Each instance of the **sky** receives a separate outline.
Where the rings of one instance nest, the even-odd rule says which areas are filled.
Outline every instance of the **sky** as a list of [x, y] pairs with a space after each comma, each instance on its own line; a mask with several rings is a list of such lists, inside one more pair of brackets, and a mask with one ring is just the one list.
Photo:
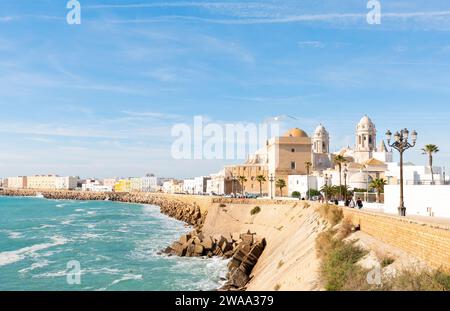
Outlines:
[[209, 1], [81, 0], [81, 25], [68, 25], [66, 0], [1, 0], [0, 5], [0, 177], [49, 173], [89, 177], [142, 176], [147, 173], [175, 177], [193, 177], [217, 172], [225, 164], [235, 163], [243, 160], [174, 160], [171, 154], [173, 125], [184, 123], [192, 126], [194, 116], [203, 116], [207, 122], [222, 125], [228, 123], [261, 123], [272, 117], [282, 115], [295, 116], [289, 123], [311, 134], [320, 122], [330, 131], [332, 152], [354, 144], [355, 126], [363, 115], [370, 115], [378, 130], [378, 140], [382, 139], [387, 129], [394, 131], [406, 127], [419, 133], [418, 145], [406, 153], [406, 160], [425, 165], [428, 159], [419, 150], [426, 144], [437, 144], [440, 148], [434, 164], [450, 167], [450, 2], [446, 0], [381, 0], [381, 25], [367, 24], [366, 15], [369, 11], [366, 0]]

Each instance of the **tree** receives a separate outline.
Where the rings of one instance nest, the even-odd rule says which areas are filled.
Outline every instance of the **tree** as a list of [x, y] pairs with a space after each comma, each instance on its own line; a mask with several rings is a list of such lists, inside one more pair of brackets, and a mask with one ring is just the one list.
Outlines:
[[276, 182], [276, 187], [280, 189], [281, 196], [283, 196], [283, 188], [287, 187], [286, 186], [286, 184], [285, 180], [281, 179], [278, 179]]
[[256, 179], [259, 183], [260, 191], [260, 195], [262, 198], [262, 183], [267, 181], [266, 180], [266, 179], [264, 175], [258, 175], [256, 178]]
[[311, 198], [315, 196], [319, 196], [321, 195], [320, 191], [319, 191], [315, 189], [310, 189], [307, 194], [308, 198]]
[[438, 153], [439, 151], [439, 149], [437, 145], [432, 144], [428, 144], [422, 149], [423, 153], [423, 154], [427, 154], [429, 158], [429, 163], [432, 179], [432, 184], [434, 184], [434, 180], [433, 163], [433, 154]]
[[381, 194], [384, 190], [384, 186], [387, 184], [386, 180], [378, 178], [373, 180], [372, 181], [369, 186], [370, 188], [375, 190], [377, 193], [377, 202], [380, 203], [381, 201]]
[[[336, 165], [338, 165], [339, 171], [339, 183], [342, 188], [342, 164], [346, 163], [347, 161], [344, 156], [340, 155], [337, 155], [333, 160]], [[342, 192], [340, 188], [340, 196], [342, 199]]]
[[310, 170], [312, 166], [312, 163], [309, 161], [307, 161], [303, 164], [305, 164], [305, 166], [307, 173], [308, 177], [310, 174]]
[[301, 193], [297, 191], [293, 191], [295, 192], [292, 192], [291, 196], [294, 198], [296, 198], [300, 199], [301, 197]]
[[337, 193], [337, 189], [335, 186], [327, 185], [327, 184], [323, 186], [320, 191], [322, 192], [325, 198], [326, 203], [327, 202]]
[[245, 187], [244, 183], [247, 182], [247, 178], [244, 176], [239, 176], [238, 178], [241, 185], [241, 193], [244, 194]]

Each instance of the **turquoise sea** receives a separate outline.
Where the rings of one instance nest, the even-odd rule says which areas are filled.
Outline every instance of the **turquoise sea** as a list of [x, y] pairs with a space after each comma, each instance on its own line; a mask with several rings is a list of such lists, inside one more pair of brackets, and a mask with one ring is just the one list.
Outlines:
[[[214, 290], [222, 284], [227, 270], [226, 266], [227, 262], [221, 259], [187, 258], [172, 257], [156, 254], [161, 250], [168, 246], [182, 234], [192, 230], [183, 223], [161, 214], [156, 206], [100, 201], [51, 200], [36, 198], [0, 197], [0, 290], [141, 290]], [[74, 266], [66, 266], [70, 261], [77, 261], [80, 266], [80, 284], [69, 284], [66, 273], [74, 271]]]

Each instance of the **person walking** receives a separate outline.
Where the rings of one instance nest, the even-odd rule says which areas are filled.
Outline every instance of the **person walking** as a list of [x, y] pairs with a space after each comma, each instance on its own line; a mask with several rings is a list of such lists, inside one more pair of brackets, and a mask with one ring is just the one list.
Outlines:
[[355, 208], [356, 206], [356, 204], [353, 198], [351, 198], [349, 203], [349, 207], [351, 208]]
[[363, 207], [363, 203], [361, 199], [362, 198], [358, 198], [356, 202], [357, 205], [359, 209], [362, 209]]

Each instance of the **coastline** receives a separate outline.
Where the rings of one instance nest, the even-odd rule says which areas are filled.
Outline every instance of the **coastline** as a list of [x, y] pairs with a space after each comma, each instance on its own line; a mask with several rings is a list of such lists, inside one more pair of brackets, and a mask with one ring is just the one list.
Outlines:
[[202, 230], [208, 213], [207, 209], [201, 208], [196, 202], [191, 203], [162, 194], [146, 193], [97, 193], [91, 192], [69, 191], [7, 190], [0, 190], [0, 196], [23, 197], [34, 197], [42, 195], [44, 199], [57, 200], [108, 201], [156, 206], [160, 208], [160, 213], [172, 218], [183, 222], [193, 230], [187, 234], [183, 234], [179, 240], [175, 241], [168, 247], [160, 252], [160, 254], [174, 255], [182, 257], [197, 257], [210, 258], [215, 257], [229, 260], [227, 277], [223, 285], [216, 290], [244, 290], [250, 279], [251, 273], [266, 245], [265, 239], [249, 231], [238, 234], [215, 234], [205, 235]]

